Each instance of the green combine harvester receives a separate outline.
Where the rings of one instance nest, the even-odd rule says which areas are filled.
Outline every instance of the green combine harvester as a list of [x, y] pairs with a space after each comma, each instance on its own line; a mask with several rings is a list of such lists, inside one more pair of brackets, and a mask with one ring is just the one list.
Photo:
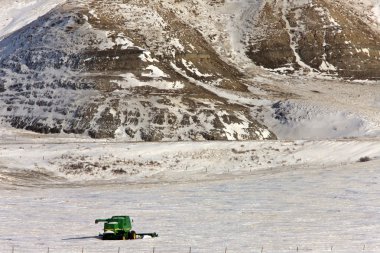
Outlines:
[[104, 222], [104, 232], [105, 233], [101, 234], [103, 240], [128, 240], [141, 239], [145, 237], [146, 236], [154, 237], [158, 237], [158, 234], [154, 232], [155, 233], [136, 233], [136, 232], [132, 230], [132, 222], [129, 216], [113, 216], [112, 218], [104, 219], [97, 219], [95, 220], [95, 224], [99, 223], [100, 222]]

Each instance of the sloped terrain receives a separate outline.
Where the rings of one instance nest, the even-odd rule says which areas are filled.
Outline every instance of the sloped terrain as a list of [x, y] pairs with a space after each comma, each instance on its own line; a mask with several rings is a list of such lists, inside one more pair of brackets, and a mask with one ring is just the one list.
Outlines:
[[[358, 3], [326, 0], [302, 1], [276, 1], [268, 0], [246, 1], [160, 0], [148, 1], [137, 0], [123, 1], [79, 0], [68, 1], [21, 29], [0, 41], [0, 114], [2, 121], [15, 127], [45, 133], [66, 133], [85, 134], [95, 138], [114, 138], [137, 141], [186, 140], [241, 140], [274, 139], [279, 132], [274, 125], [288, 123], [278, 116], [276, 106], [288, 104], [289, 99], [294, 105], [281, 110], [290, 116], [296, 114], [288, 108], [304, 108], [304, 114], [318, 106], [320, 111], [326, 110], [349, 123], [348, 130], [327, 136], [356, 136], [369, 131], [367, 125], [378, 122], [376, 112], [372, 113], [377, 107], [377, 86], [372, 83], [366, 89], [371, 103], [366, 107], [353, 107], [347, 97], [358, 95], [352, 85], [347, 96], [339, 98], [340, 94], [333, 94], [335, 102], [323, 105], [328, 92], [320, 77], [333, 79], [329, 85], [338, 87], [340, 93], [346, 85], [336, 78], [378, 80], [380, 59], [377, 5], [373, 0]], [[297, 78], [292, 81], [288, 77], [269, 74], [267, 70]], [[308, 86], [308, 91], [316, 93], [311, 97], [299, 86]], [[315, 85], [323, 85], [324, 91], [319, 93]], [[372, 111], [370, 117], [361, 118], [368, 110]], [[341, 115], [353, 115], [354, 121]], [[363, 129], [358, 135], [355, 125]]]
[[364, 20], [358, 11], [348, 7], [344, 2], [323, 0], [305, 1], [283, 1], [267, 1], [255, 23], [259, 28], [267, 30], [261, 37], [253, 36], [250, 41], [250, 45], [248, 54], [252, 60], [258, 64], [267, 68], [284, 70], [290, 72], [300, 69], [307, 72], [319, 72], [338, 75], [343, 77], [355, 79], [379, 79], [380, 75], [379, 67], [380, 63], [380, 35], [373, 25], [373, 21]]
[[13, 126], [46, 133], [87, 133], [94, 138], [119, 137], [131, 140], [143, 140], [148, 141], [171, 140], [270, 139], [275, 137], [271, 132], [251, 117], [249, 107], [229, 101], [229, 96], [220, 96], [224, 93], [247, 92], [248, 90], [240, 72], [224, 62], [204, 40], [200, 33], [184, 23], [170, 11], [160, 8], [155, 4], [147, 5], [143, 2], [137, 1], [126, 4], [121, 1], [92, 1], [79, 3], [74, 1], [65, 4], [0, 42], [1, 54], [0, 64], [2, 68], [1, 77], [2, 117]]
[[16, 0], [18, 1], [10, 0], [1, 0], [2, 11], [0, 13], [0, 40], [2, 39], [11, 33], [25, 26], [34, 21], [37, 17], [45, 14], [53, 8], [59, 4], [65, 2], [65, 0], [33, 0], [35, 1], [27, 0]]

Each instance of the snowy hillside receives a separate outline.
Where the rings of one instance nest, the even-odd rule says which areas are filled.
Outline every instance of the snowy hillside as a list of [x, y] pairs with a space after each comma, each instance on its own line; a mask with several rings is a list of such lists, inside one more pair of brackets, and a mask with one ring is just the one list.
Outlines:
[[21, 28], [25, 26], [35, 20], [39, 17], [45, 14], [53, 8], [59, 4], [66, 2], [66, 0], [37, 0], [33, 1], [29, 0], [2, 0], [1, 2], [0, 23], [0, 39]]
[[[322, 138], [358, 136], [376, 132], [378, 128], [377, 113], [366, 114], [373, 106], [354, 108], [344, 96], [344, 105], [339, 94], [319, 94], [310, 100], [297, 85], [309, 85], [312, 92], [318, 89], [313, 78], [337, 79], [328, 84], [342, 90], [347, 86], [336, 78], [340, 77], [375, 80], [364, 89], [370, 101], [377, 102], [380, 54], [376, 22], [378, 4], [369, 0], [362, 3], [337, 1], [214, 1], [137, 1], [89, 1], [81, 0], [64, 3], [28, 25], [0, 41], [0, 114], [3, 124], [44, 133], [80, 133], [96, 138], [115, 138], [134, 141], [185, 140], [242, 140], [308, 137], [302, 134], [289, 134], [287, 122], [279, 119], [273, 106], [285, 101], [292, 103], [295, 108], [303, 107], [305, 112], [288, 112], [300, 118], [307, 111], [317, 111], [311, 122], [331, 117], [343, 118], [345, 130], [317, 136]], [[60, 2], [15, 2], [12, 6], [7, 0], [6, 7], [14, 22], [3, 22], [4, 34], [37, 17]], [[296, 76], [293, 87], [288, 87], [288, 78], [269, 73], [268, 71]], [[339, 100], [327, 106], [319, 102], [331, 95]], [[350, 88], [348, 97], [358, 95]], [[32, 12], [39, 5], [39, 12]]]
[[[120, 2], [108, 3], [104, 9], [101, 0], [93, 3], [82, 2], [83, 8], [76, 8], [77, 2], [71, 2], [53, 11], [0, 42], [0, 61], [2, 68], [0, 86], [2, 90], [2, 117], [13, 126], [46, 133], [64, 132], [69, 133], [86, 133], [95, 138], [115, 137], [138, 141], [216, 139], [242, 140], [247, 139], [272, 139], [276, 137], [250, 115], [250, 108], [238, 101], [239, 94], [248, 90], [242, 75], [233, 67], [223, 62], [198, 32], [165, 9], [159, 8], [153, 2], [150, 7], [138, 3], [126, 5]], [[246, 94], [246, 98], [256, 98], [255, 94]], [[187, 35], [178, 33], [177, 30], [187, 30]]]
[[[64, 180], [84, 182], [86, 180], [106, 180], [115, 179], [125, 183], [142, 183], [168, 181], [180, 182], [205, 179], [209, 180], [227, 172], [233, 173], [237, 176], [255, 171], [280, 170], [284, 167], [303, 168], [301, 167], [339, 166], [343, 164], [355, 164], [361, 157], [368, 157], [372, 160], [380, 157], [378, 140], [312, 141], [300, 141], [216, 142], [131, 143], [107, 141], [93, 141], [87, 138], [54, 137], [41, 139], [41, 135], [23, 137], [19, 135], [6, 138], [3, 134], [2, 138], [1, 165], [5, 167], [1, 172], [2, 181], [16, 184], [23, 183], [18, 176], [26, 172], [48, 177], [52, 175], [52, 180]], [[26, 183], [37, 183], [32, 180], [26, 179]]]
[[252, 60], [258, 64], [267, 68], [276, 69], [280, 72], [290, 72], [299, 71], [309, 73], [324, 73], [358, 79], [379, 79], [379, 31], [372, 12], [370, 17], [369, 11], [363, 13], [351, 6], [345, 1], [284, 1], [267, 1], [255, 24], [261, 35], [257, 36], [257, 32], [253, 33], [249, 43], [250, 50], [249, 55]]

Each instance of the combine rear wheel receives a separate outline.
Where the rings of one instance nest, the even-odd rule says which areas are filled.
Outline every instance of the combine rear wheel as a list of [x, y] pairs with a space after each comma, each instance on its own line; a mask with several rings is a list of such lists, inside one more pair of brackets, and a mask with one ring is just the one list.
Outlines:
[[132, 240], [136, 239], [136, 232], [132, 230], [129, 234], [129, 239]]

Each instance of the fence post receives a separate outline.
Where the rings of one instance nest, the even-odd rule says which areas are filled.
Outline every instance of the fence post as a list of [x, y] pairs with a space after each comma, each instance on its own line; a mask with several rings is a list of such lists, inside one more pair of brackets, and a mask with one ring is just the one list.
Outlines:
[[191, 248], [190, 246], [189, 253], [191, 253]]
[[155, 253], [155, 247], [153, 247], [153, 253]]
[[264, 249], [264, 247], [262, 245], [261, 252], [262, 253], [263, 253]]
[[227, 247], [225, 247], [225, 253], [227, 253]]
[[14, 253], [14, 246], [12, 246], [12, 253]]
[[120, 246], [118, 249], [118, 253], [120, 253]]
[[82, 246], [82, 253], [84, 253], [84, 248]]
[[47, 252], [49, 253], [50, 252], [50, 248], [48, 246], [48, 251]]

